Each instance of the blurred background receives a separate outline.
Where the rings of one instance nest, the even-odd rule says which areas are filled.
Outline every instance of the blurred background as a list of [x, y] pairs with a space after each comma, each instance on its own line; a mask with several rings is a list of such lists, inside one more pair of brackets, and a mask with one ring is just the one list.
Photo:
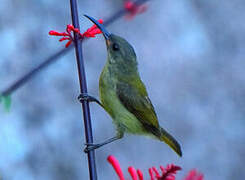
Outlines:
[[[245, 124], [244, 120], [245, 114], [245, 53], [244, 49], [245, 41], [245, 25], [244, 21], [245, 13], [245, 4], [244, 0], [222, 1], [214, 1], [192, 0], [188, 1], [152, 0], [147, 3], [148, 10], [129, 21], [123, 18], [108, 26], [108, 30], [125, 38], [132, 44], [138, 57], [139, 70], [155, 108], [161, 125], [165, 127], [182, 145], [183, 157], [179, 158], [170, 148], [163, 143], [140, 136], [126, 135], [123, 139], [96, 150], [96, 157], [98, 178], [103, 180], [117, 179], [115, 172], [106, 160], [107, 156], [112, 154], [120, 161], [123, 170], [128, 178], [127, 167], [131, 165], [144, 171], [145, 177], [149, 167], [173, 163], [180, 166], [184, 169], [177, 174], [177, 179], [181, 179], [190, 169], [195, 168], [204, 174], [205, 179], [245, 179], [244, 163], [245, 159]], [[84, 130], [80, 103], [76, 99], [79, 93], [79, 87], [74, 49], [36, 76], [22, 87], [12, 94], [12, 106], [10, 112], [6, 114], [1, 104], [0, 111], [0, 179], [6, 180], [77, 179], [88, 179], [87, 156], [83, 153], [84, 143]], [[59, 43], [58, 38], [47, 35], [50, 30], [64, 31], [67, 24], [71, 24], [69, 1], [47, 0], [32, 1], [24, 0], [2, 0], [0, 7], [0, 32], [1, 36], [0, 55], [0, 90], [3, 90], [24, 74], [48, 57], [64, 47], [65, 43]], [[104, 38], [100, 35], [85, 42], [83, 48], [89, 93], [98, 98], [98, 82], [100, 73], [106, 60], [106, 48]], [[79, 0], [80, 25], [83, 32], [93, 24], [82, 15], [87, 14], [93, 17], [106, 19], [124, 6], [121, 0]], [[91, 103], [91, 110], [92, 122], [95, 142], [100, 142], [115, 135], [115, 129], [109, 116], [98, 104]]]

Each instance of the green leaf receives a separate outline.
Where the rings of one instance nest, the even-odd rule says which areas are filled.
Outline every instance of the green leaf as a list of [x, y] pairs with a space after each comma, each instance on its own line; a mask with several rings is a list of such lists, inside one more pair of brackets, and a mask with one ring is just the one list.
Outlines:
[[6, 96], [4, 96], [0, 95], [0, 103], [2, 103], [4, 107], [4, 108], [8, 113], [10, 111], [11, 103], [11, 99], [10, 95]]

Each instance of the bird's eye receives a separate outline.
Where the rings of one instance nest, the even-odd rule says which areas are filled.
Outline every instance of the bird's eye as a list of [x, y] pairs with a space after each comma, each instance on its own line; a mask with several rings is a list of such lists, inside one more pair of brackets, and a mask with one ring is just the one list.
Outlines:
[[112, 47], [114, 51], [118, 51], [119, 49], [119, 45], [115, 43], [114, 43]]

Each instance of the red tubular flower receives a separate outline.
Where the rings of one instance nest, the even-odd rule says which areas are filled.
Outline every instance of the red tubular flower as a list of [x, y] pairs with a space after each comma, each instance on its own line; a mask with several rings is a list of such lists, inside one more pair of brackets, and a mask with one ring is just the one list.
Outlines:
[[58, 33], [60, 32], [54, 31], [53, 30], [49, 32], [49, 35], [60, 36], [68, 36], [68, 34], [64, 32], [62, 33]]
[[[157, 180], [175, 180], [175, 176], [174, 176], [178, 170], [181, 170], [181, 167], [177, 166], [173, 165], [175, 164], [170, 164], [169, 166], [168, 164], [166, 168], [165, 168], [162, 166], [160, 166], [161, 172], [162, 170], [162, 175], [160, 175], [160, 174], [156, 168], [154, 167], [153, 167], [149, 169], [149, 173], [151, 177], [151, 179], [155, 180], [154, 179], [154, 176]], [[155, 177], [153, 174], [154, 171], [155, 175]]]
[[137, 173], [139, 178], [139, 180], [143, 180], [143, 174], [141, 170], [139, 169], [137, 169]]
[[[96, 34], [98, 34], [102, 33], [100, 29], [98, 29], [96, 25], [93, 25], [91, 28], [87, 29], [87, 31], [82, 34], [82, 36], [87, 37], [95, 37]], [[101, 24], [104, 22], [102, 21], [104, 20], [100, 19], [97, 21]]]
[[181, 167], [177, 166], [173, 165], [175, 164], [169, 164], [171, 165], [167, 165], [166, 169], [165, 167], [165, 170], [163, 166], [160, 166], [161, 172], [162, 170], [162, 176], [158, 179], [161, 180], [174, 180], [175, 178], [174, 174], [175, 175], [177, 171], [181, 170]]
[[126, 18], [130, 20], [136, 16], [138, 14], [140, 14], [146, 11], [147, 10], [147, 6], [145, 5], [138, 5], [131, 1], [131, 0], [128, 0], [124, 1], [124, 8], [128, 11], [128, 15], [127, 13]]
[[152, 168], [149, 168], [148, 172], [149, 170], [149, 174], [151, 178], [151, 180], [154, 180], [155, 179], [154, 176]]
[[128, 169], [128, 171], [130, 174], [132, 178], [132, 180], [138, 180], [138, 175], [134, 167], [130, 166]]
[[160, 178], [160, 175], [155, 167], [152, 167], [153, 171], [155, 174], [155, 176], [156, 178]]
[[[158, 170], [155, 167], [149, 168], [149, 174], [151, 179], [149, 180], [175, 180], [175, 175], [177, 172], [178, 171], [182, 168], [173, 164], [169, 164], [171, 165], [167, 165], [165, 169], [163, 166], [160, 166], [161, 172], [161, 176]], [[118, 161], [114, 156], [110, 155], [107, 159], [110, 164], [112, 165], [118, 176], [120, 180], [125, 180], [123, 173], [120, 167], [120, 165]], [[134, 167], [130, 166], [129, 168], [128, 166], [128, 172], [130, 173], [132, 180], [144, 180], [143, 175], [143, 173], [138, 169], [137, 168], [137, 172]], [[194, 169], [193, 168], [183, 180], [204, 180], [203, 175], [204, 174], [199, 173]]]
[[68, 41], [65, 46], [68, 47], [71, 43], [73, 40], [73, 38], [71, 34], [71, 31], [75, 31], [74, 32], [78, 30], [79, 29], [74, 28], [73, 25], [69, 25], [71, 24], [67, 25], [66, 32], [60, 32], [62, 33], [55, 31], [53, 31], [53, 30], [49, 32], [49, 35], [58, 36], [64, 36], [60, 39], [58, 40], [61, 42], [65, 40], [69, 40]]
[[110, 157], [109, 155], [107, 159], [108, 161], [111, 165], [112, 165], [118, 176], [120, 180], [125, 180], [124, 175], [123, 177], [123, 173], [120, 167], [120, 165], [118, 161], [114, 156], [110, 155]]
[[189, 172], [185, 178], [184, 180], [204, 180], [204, 178], [203, 174], [202, 174], [198, 172], [196, 171], [198, 170], [193, 169], [190, 171]]
[[[73, 25], [69, 24], [68, 23], [66, 30], [66, 32], [60, 32], [62, 33], [55, 31], [51, 30], [49, 33], [49, 35], [56, 36], [64, 36], [60, 39], [58, 40], [61, 42], [65, 40], [69, 40], [68, 41], [65, 46], [67, 47], [71, 44], [73, 40], [73, 36], [72, 36], [71, 32], [78, 33], [80, 37], [80, 39], [92, 37], [95, 37], [96, 33], [97, 34], [103, 33], [99, 30], [101, 29], [98, 29], [96, 25], [94, 25], [82, 34], [80, 33], [79, 29], [74, 27]], [[102, 18], [97, 21], [102, 24], [103, 22]]]

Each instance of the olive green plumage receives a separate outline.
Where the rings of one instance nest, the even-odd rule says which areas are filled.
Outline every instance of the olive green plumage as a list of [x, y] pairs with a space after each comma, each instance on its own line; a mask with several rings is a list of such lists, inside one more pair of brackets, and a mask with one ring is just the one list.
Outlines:
[[99, 84], [99, 89], [101, 102], [105, 110], [109, 113], [112, 118], [114, 123], [117, 127], [118, 137], [122, 137], [124, 132], [134, 134], [145, 135], [153, 137], [168, 144], [178, 155], [182, 155], [181, 149], [179, 143], [168, 133], [160, 126], [153, 106], [148, 96], [145, 86], [141, 80], [138, 72], [136, 55], [132, 46], [127, 41], [120, 37], [112, 34], [111, 34], [106, 38], [107, 50], [108, 54], [107, 61], [101, 74]]

